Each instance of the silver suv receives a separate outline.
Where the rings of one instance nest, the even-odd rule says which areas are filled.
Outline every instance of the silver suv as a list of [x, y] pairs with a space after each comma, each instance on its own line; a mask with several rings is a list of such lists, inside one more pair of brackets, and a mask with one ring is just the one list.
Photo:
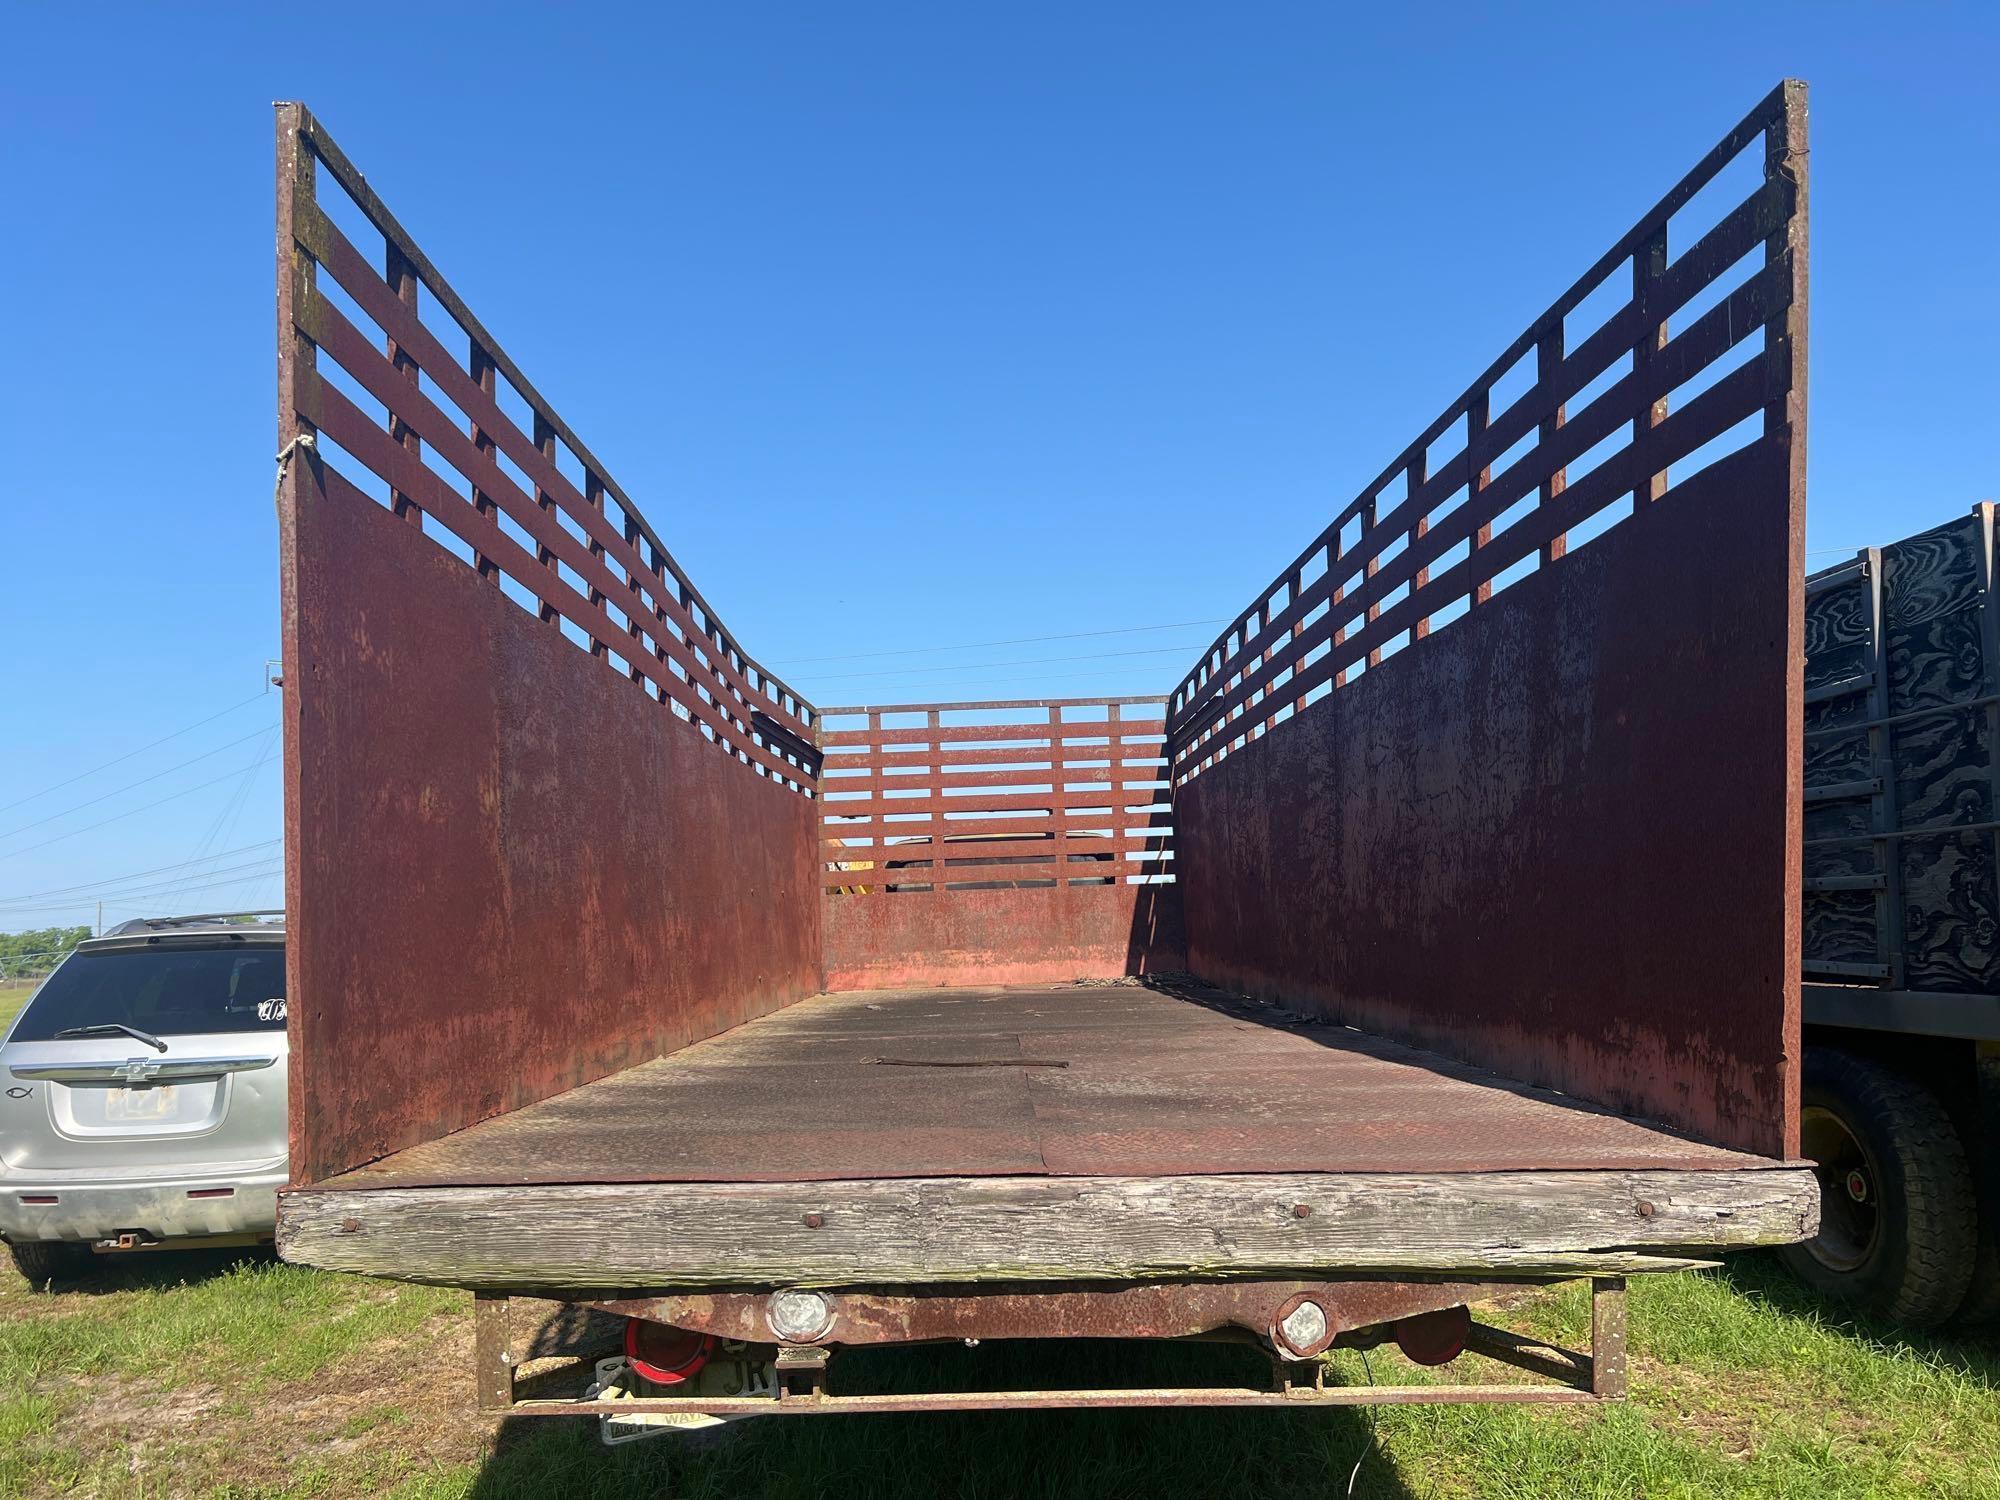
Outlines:
[[20, 1271], [37, 1285], [83, 1270], [94, 1252], [255, 1243], [273, 1236], [276, 1190], [287, 1180], [285, 938], [283, 922], [206, 917], [131, 921], [82, 944], [49, 975], [0, 1044], [0, 1230]]

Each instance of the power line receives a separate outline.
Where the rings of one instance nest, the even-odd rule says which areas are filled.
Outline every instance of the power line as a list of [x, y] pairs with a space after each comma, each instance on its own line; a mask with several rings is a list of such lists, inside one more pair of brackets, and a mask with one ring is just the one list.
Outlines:
[[[188, 878], [183, 874], [154, 881], [107, 887], [99, 891], [49, 899], [0, 902], [0, 912], [86, 905], [97, 900], [121, 899], [127, 896], [156, 894], [170, 890]], [[225, 866], [200, 873], [200, 880], [207, 882], [251, 871], [266, 873], [282, 868], [282, 857], [272, 856], [235, 865]]]
[[270, 725], [142, 779], [15, 828], [0, 833], [1, 839], [40, 826], [155, 781], [268, 733]]
[[128, 881], [179, 870], [185, 867], [269, 847], [283, 842], [282, 838], [274, 838], [247, 846], [218, 852], [205, 858], [175, 863], [142, 871], [91, 882], [87, 882], [8, 897], [0, 897], [0, 905], [16, 904], [44, 896], [59, 896], [83, 892], [93, 892], [103, 887], [123, 884]]
[[246, 776], [269, 761], [271, 753], [267, 750], [264, 756], [250, 765], [151, 802], [92, 824], [57, 835], [40, 843], [0, 854], [0, 861], [47, 847], [52, 844], [105, 826], [240, 776]]
[[[43, 901], [0, 902], [0, 916], [28, 911], [61, 910], [86, 908], [98, 901], [121, 901], [131, 898], [155, 897], [171, 893], [189, 877], [180, 874], [157, 882], [116, 886], [93, 894]], [[271, 857], [202, 872], [200, 883], [192, 888], [199, 890], [235, 879], [263, 878], [282, 871], [282, 858]]]
[[204, 726], [269, 696], [269, 689], [259, 693], [138, 748], [9, 803], [0, 806], [1, 813], [86, 778]]
[[1176, 629], [1224, 622], [1224, 616], [1216, 618], [1101, 630], [915, 648], [906, 648], [806, 658], [775, 659], [770, 665], [795, 665], [942, 652], [1019, 644], [1029, 644]]
[[[232, 837], [243, 805], [247, 800], [253, 775], [247, 772], [243, 779], [234, 790], [198, 844], [193, 859], [199, 860], [208, 857], [216, 847], [227, 843], [228, 838]], [[182, 898], [177, 890], [168, 894], [164, 899], [167, 904], [175, 904]], [[278, 726], [274, 724], [266, 732], [267, 745], [278, 735]], [[193, 882], [196, 877], [191, 869], [180, 881], [184, 885]]]
[[267, 868], [249, 873], [230, 876], [187, 886], [184, 891], [176, 887], [163, 887], [153, 890], [122, 891], [104, 898], [103, 905], [143, 910], [178, 906], [209, 891], [229, 886], [264, 882], [282, 874], [282, 868]]
[[[105, 906], [108, 911], [124, 911], [154, 917], [168, 913], [174, 905], [155, 899], [144, 901], [106, 901]], [[281, 910], [282, 906], [282, 883], [269, 901], [260, 896], [248, 895], [230, 900], [227, 904], [229, 908]], [[190, 892], [190, 901], [199, 898], [197, 905], [211, 908], [223, 904], [221, 898], [209, 898], [203, 893], [213, 888], [204, 886]], [[223, 885], [246, 884], [256, 889], [257, 882], [278, 878], [275, 873], [219, 883], [216, 889]]]
[[898, 677], [909, 675], [962, 672], [1036, 664], [1104, 660], [1115, 658], [1193, 653], [1201, 651], [1200, 643], [1159, 648], [1146, 648], [1117, 652], [1089, 653], [1071, 656], [1018, 659], [909, 668], [884, 669], [817, 676], [815, 681], [837, 681], [857, 678]]

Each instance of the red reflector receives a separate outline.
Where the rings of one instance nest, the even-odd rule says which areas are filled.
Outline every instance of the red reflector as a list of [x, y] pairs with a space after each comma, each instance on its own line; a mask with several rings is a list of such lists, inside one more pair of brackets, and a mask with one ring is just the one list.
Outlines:
[[1461, 1305], [1402, 1318], [1394, 1324], [1394, 1339], [1403, 1354], [1417, 1364], [1431, 1366], [1446, 1364], [1463, 1352], [1470, 1332], [1471, 1318], [1468, 1306]]
[[19, 1196], [19, 1202], [25, 1205], [53, 1205], [59, 1202], [59, 1195], [36, 1195], [24, 1194]]
[[677, 1384], [691, 1378], [705, 1365], [715, 1342], [714, 1336], [635, 1318], [627, 1318], [624, 1340], [625, 1353], [634, 1371], [643, 1378], [656, 1384]]
[[204, 1189], [189, 1190], [186, 1196], [191, 1199], [225, 1198], [234, 1196], [235, 1189], [228, 1187]]

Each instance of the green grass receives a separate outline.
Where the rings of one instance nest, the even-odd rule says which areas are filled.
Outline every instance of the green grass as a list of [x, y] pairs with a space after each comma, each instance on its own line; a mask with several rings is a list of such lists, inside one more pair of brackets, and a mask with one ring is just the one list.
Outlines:
[[[1562, 1413], [1552, 1429], [1546, 1415], [1521, 1408], [1406, 1408], [1383, 1414], [1384, 1444], [1416, 1493], [1527, 1496], [2000, 1496], [2000, 1355], [1966, 1341], [1907, 1339], [1822, 1314], [1766, 1257], [1749, 1257], [1727, 1274], [1640, 1279], [1633, 1286], [1634, 1397], [1627, 1405], [1593, 1417]], [[1584, 1340], [1589, 1308], [1580, 1289], [1566, 1288], [1525, 1311], [1524, 1326], [1575, 1345]]]
[[163, 1451], [184, 1451], [212, 1476], [213, 1485], [227, 1485], [233, 1449], [231, 1428], [254, 1428], [260, 1410], [307, 1396], [330, 1369], [413, 1333], [434, 1319], [453, 1320], [463, 1315], [463, 1294], [375, 1283], [279, 1264], [263, 1256], [240, 1258], [219, 1253], [170, 1255], [106, 1264], [83, 1286], [51, 1295], [35, 1292], [7, 1267], [0, 1289], [0, 1494], [47, 1492], [134, 1493], [125, 1444], [104, 1441], [126, 1411], [140, 1429], [164, 1415]]
[[31, 997], [41, 981], [37, 980], [30, 982], [0, 982], [0, 1034], [4, 1034], [6, 1029]]
[[[10, 1275], [0, 1282], [0, 1493], [292, 1495], [695, 1497], [1165, 1496], [1298, 1497], [1342, 1494], [1352, 1462], [1367, 1450], [1356, 1494], [1377, 1497], [1648, 1497], [2000, 1497], [2000, 1351], [1969, 1341], [1910, 1339], [1820, 1313], [1764, 1257], [1745, 1258], [1723, 1273], [1637, 1279], [1632, 1290], [1633, 1399], [1614, 1408], [1400, 1407], [1360, 1411], [1144, 1411], [1005, 1413], [754, 1421], [711, 1449], [689, 1450], [670, 1437], [608, 1452], [581, 1420], [482, 1421], [470, 1411], [468, 1302], [464, 1295], [357, 1280], [262, 1262], [201, 1261], [178, 1273], [165, 1258], [119, 1274], [98, 1291], [37, 1296]], [[836, 1378], [880, 1389], [998, 1376], [1032, 1386], [1141, 1377], [1162, 1382], [1249, 1378], [1242, 1351], [1215, 1346], [1042, 1350], [994, 1344], [982, 1348], [850, 1356]], [[1539, 1294], [1497, 1320], [1576, 1345], [1589, 1312], [1580, 1287]], [[1492, 1378], [1493, 1365], [1422, 1373], [1388, 1350], [1334, 1358], [1343, 1381]]]

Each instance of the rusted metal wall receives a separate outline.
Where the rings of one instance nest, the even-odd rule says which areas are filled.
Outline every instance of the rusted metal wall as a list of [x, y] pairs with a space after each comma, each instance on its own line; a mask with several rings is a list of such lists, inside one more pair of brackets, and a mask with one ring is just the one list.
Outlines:
[[838, 989], [960, 983], [1033, 983], [1178, 970], [1184, 957], [1159, 699], [1073, 699], [848, 707], [824, 709], [820, 720], [825, 956], [828, 987]]
[[826, 988], [833, 991], [959, 984], [1030, 984], [1180, 971], [1187, 966], [1179, 888], [1169, 885], [1123, 885], [1108, 887], [951, 893], [939, 900], [923, 897], [877, 902], [829, 893], [823, 904]]
[[[776, 1008], [820, 987], [812, 709], [743, 653], [597, 460], [502, 353], [307, 112], [288, 104], [279, 111], [279, 347], [293, 1179], [306, 1183], [587, 1081]], [[335, 223], [338, 214], [375, 236], [372, 259]]]
[[[1801, 757], [1806, 244], [1805, 89], [1787, 82], [1764, 101], [1397, 458], [1228, 628], [1170, 699], [1169, 734], [1192, 969], [1755, 1152], [1796, 1152]], [[1700, 219], [1699, 191], [1746, 161], [1755, 175], [1739, 203]], [[1607, 285], [1624, 299], [1598, 322], [1593, 294]]]

